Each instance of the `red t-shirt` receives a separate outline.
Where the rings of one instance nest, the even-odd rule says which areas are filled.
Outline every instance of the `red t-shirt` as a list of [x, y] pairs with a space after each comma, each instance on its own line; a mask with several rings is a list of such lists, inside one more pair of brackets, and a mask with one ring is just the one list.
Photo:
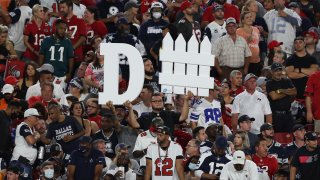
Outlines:
[[[223, 5], [224, 9], [224, 19], [231, 17], [235, 18], [238, 23], [240, 19], [240, 13], [239, 9], [235, 6], [231, 4], [226, 3]], [[216, 3], [211, 6], [207, 7], [203, 14], [202, 19], [202, 21], [206, 21], [211, 22], [215, 20], [215, 19], [212, 12], [214, 6], [218, 5]]]
[[101, 128], [101, 116], [99, 115], [96, 116], [87, 118], [89, 119], [88, 120], [96, 122], [99, 128]]
[[245, 89], [245, 88], [245, 87], [243, 86], [239, 87], [237, 90], [233, 91], [232, 89], [230, 94], [233, 98], [234, 97], [239, 94], [243, 92]]
[[[78, 41], [81, 36], [87, 37], [86, 25], [83, 19], [78, 18], [78, 17], [74, 15], [69, 19], [68, 19], [64, 17], [60, 18], [63, 20], [67, 23], [68, 28], [68, 32], [71, 33], [70, 38], [71, 41], [73, 45]], [[81, 44], [74, 52], [75, 57], [74, 58], [75, 61], [82, 61], [83, 59], [83, 47]], [[55, 24], [54, 22], [53, 31], [54, 33], [55, 31]]]
[[320, 80], [319, 82], [320, 77], [320, 73], [319, 71], [309, 76], [306, 86], [305, 90], [305, 94], [306, 96], [310, 96], [312, 101], [312, 112], [315, 119], [320, 120]]
[[278, 163], [276, 158], [270, 155], [266, 156], [268, 157], [261, 158], [254, 154], [252, 158], [253, 162], [255, 162], [258, 167], [262, 170], [266, 171], [271, 179], [278, 169]]
[[[43, 22], [42, 23], [39, 29], [38, 27], [34, 20], [32, 20], [26, 24], [24, 30], [23, 35], [28, 36], [29, 38], [28, 40], [30, 44], [34, 49], [35, 51], [39, 51], [41, 43], [45, 37], [51, 35], [51, 28], [47, 23]], [[38, 57], [28, 48], [27, 47], [25, 54], [24, 52], [24, 57], [34, 61], [38, 61]]]
[[140, 8], [141, 14], [143, 14], [148, 11], [151, 6], [152, 2], [157, 2], [157, 0], [142, 0], [141, 3]]
[[95, 22], [91, 24], [87, 24], [86, 26], [87, 36], [86, 43], [85, 52], [92, 49], [91, 45], [91, 41], [93, 37], [97, 36], [101, 36], [99, 37], [104, 38], [108, 32], [108, 31], [105, 25], [102, 21], [95, 21]]

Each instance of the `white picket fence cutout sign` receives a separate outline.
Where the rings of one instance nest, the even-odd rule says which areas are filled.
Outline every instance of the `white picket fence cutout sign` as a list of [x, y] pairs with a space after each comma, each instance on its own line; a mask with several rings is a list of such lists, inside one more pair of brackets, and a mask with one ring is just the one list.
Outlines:
[[162, 71], [159, 75], [159, 84], [161, 84], [161, 92], [171, 94], [171, 93], [178, 94], [186, 94], [186, 92], [190, 90], [194, 95], [203, 96], [209, 96], [209, 89], [213, 89], [214, 85], [214, 78], [210, 76], [210, 66], [214, 66], [214, 57], [211, 53], [211, 44], [208, 38], [206, 36], [200, 44], [194, 34], [187, 43], [181, 33], [178, 37], [174, 42], [172, 38], [168, 32], [162, 43], [162, 49], [160, 49], [160, 53], [159, 57], [162, 62]]

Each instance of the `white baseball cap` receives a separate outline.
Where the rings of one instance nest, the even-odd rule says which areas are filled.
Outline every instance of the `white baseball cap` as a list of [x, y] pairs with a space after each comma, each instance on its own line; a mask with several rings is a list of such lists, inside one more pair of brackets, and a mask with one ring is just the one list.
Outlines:
[[14, 87], [10, 84], [5, 84], [3, 87], [1, 93], [2, 91], [2, 95], [3, 94], [9, 93], [12, 94], [14, 90]]
[[235, 151], [233, 155], [233, 164], [239, 164], [244, 165], [245, 163], [245, 155], [243, 151], [237, 150], [239, 151]]
[[27, 109], [24, 113], [24, 118], [26, 118], [32, 116], [40, 116], [37, 110], [38, 109], [32, 108]]

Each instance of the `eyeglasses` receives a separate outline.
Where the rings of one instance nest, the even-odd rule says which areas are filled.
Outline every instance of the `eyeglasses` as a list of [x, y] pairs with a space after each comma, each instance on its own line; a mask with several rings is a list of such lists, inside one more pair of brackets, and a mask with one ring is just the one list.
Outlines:
[[94, 106], [89, 105], [88, 104], [87, 108], [99, 108]]

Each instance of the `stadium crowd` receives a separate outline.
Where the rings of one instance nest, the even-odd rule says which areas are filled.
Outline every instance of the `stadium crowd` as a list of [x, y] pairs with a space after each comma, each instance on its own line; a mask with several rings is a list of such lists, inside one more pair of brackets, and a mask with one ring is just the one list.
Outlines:
[[[0, 0], [0, 180], [36, 179], [45, 180], [84, 180], [143, 179], [168, 180], [172, 179], [269, 180], [320, 180], [320, 149], [318, 145], [320, 134], [320, 42], [320, 0], [110, 0]], [[215, 81], [208, 97], [196, 97], [189, 91], [182, 95], [162, 94], [158, 76], [161, 69], [159, 54], [163, 39], [168, 32], [175, 41], [181, 33], [186, 42], [194, 36], [200, 43], [206, 37], [211, 42], [214, 65], [209, 72]], [[127, 101], [122, 105], [114, 105], [110, 101], [102, 105], [98, 103], [98, 93], [103, 92], [105, 72], [104, 65], [108, 66], [108, 55], [101, 55], [100, 42], [129, 44], [138, 49], [143, 59], [145, 76], [142, 92], [133, 102]], [[128, 58], [119, 53], [119, 94], [126, 92], [130, 77]]]

